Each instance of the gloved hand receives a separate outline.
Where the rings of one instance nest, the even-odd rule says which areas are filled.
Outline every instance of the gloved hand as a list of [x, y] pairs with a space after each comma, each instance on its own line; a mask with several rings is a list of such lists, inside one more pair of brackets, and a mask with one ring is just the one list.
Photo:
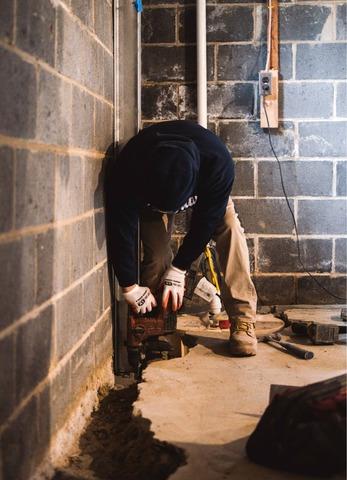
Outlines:
[[172, 310], [175, 311], [181, 308], [183, 301], [185, 281], [185, 271], [178, 269], [177, 267], [171, 266], [164, 275], [163, 280], [164, 287], [162, 299], [162, 305], [165, 310], [168, 306], [169, 300], [171, 295], [172, 306]]
[[213, 297], [212, 301], [210, 302], [209, 311], [210, 313], [214, 315], [220, 313], [222, 310], [222, 305], [220, 296], [216, 293]]
[[213, 314], [217, 314], [221, 312], [222, 308], [222, 305], [220, 297], [217, 292], [216, 287], [212, 283], [208, 281], [206, 277], [202, 277], [195, 288], [194, 293], [210, 303], [209, 312]]
[[150, 312], [157, 304], [155, 299], [148, 287], [138, 286], [140, 285], [135, 284], [133, 288], [129, 291], [123, 293], [124, 297], [127, 302], [133, 309], [137, 313], [145, 314], [146, 312]]

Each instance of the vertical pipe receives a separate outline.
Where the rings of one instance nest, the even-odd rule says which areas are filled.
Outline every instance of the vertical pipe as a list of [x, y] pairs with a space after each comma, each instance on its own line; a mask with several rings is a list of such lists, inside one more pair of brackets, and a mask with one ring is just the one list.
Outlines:
[[114, 41], [113, 45], [114, 53], [114, 61], [113, 65], [114, 69], [114, 127], [114, 144], [116, 149], [120, 140], [119, 121], [120, 106], [119, 103], [119, 0], [114, 0], [113, 5], [113, 35]]
[[196, 17], [197, 25], [197, 103], [198, 123], [207, 129], [207, 81], [206, 38], [206, 0], [197, 0], [197, 13]]
[[142, 66], [141, 57], [142, 53], [141, 32], [141, 10], [137, 14], [137, 130], [139, 131], [141, 128], [142, 113], [141, 102], [141, 94]]

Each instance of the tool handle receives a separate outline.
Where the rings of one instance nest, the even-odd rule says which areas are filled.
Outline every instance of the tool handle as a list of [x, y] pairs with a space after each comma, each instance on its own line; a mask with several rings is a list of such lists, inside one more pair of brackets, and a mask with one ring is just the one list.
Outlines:
[[276, 342], [279, 344], [289, 352], [296, 356], [296, 357], [308, 360], [308, 359], [312, 359], [314, 357], [314, 353], [310, 351], [305, 350], [290, 343], [281, 341]]

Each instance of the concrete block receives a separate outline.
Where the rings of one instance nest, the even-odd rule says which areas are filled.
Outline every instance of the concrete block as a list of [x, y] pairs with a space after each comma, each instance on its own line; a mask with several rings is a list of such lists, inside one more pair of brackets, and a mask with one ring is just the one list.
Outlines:
[[105, 51], [103, 56], [104, 62], [104, 96], [108, 101], [113, 102], [114, 89], [114, 85], [113, 62], [113, 57], [110, 55]]
[[[14, 409], [16, 402], [16, 398], [15, 394], [16, 388], [15, 369], [16, 371], [15, 354], [15, 335], [11, 334], [0, 340], [0, 364], [4, 367], [0, 369], [0, 390], [3, 396], [0, 405], [0, 423], [4, 424], [6, 419], [10, 416]], [[5, 398], [5, 391], [6, 393], [6, 401]]]
[[[55, 154], [44, 152], [30, 152], [26, 150], [16, 150], [16, 160], [15, 199], [15, 224], [17, 228], [34, 225], [50, 223], [54, 220], [54, 202], [55, 162]], [[44, 179], [44, 182], [37, 182], [38, 178]]]
[[253, 279], [258, 296], [258, 305], [290, 305], [296, 303], [294, 276], [254, 276]]
[[106, 161], [95, 158], [90, 158], [86, 157], [84, 160], [84, 210], [88, 211], [92, 209], [101, 208], [103, 205], [103, 188], [104, 168], [103, 163]]
[[71, 358], [71, 399], [72, 401], [77, 399], [82, 389], [86, 389], [87, 384], [88, 380], [91, 376], [94, 371], [95, 367], [94, 336], [94, 333], [88, 337], [80, 347], [76, 350]]
[[280, 69], [279, 76], [280, 80], [288, 80], [293, 78], [293, 62], [292, 45], [290, 44], [281, 44], [280, 47], [280, 53], [279, 57]]
[[103, 268], [103, 310], [106, 310], [111, 304], [111, 297], [110, 284], [109, 279], [108, 264], [106, 263]]
[[59, 361], [76, 343], [87, 329], [88, 325], [83, 315], [82, 290], [82, 286], [80, 283], [58, 300], [56, 306], [56, 360]]
[[97, 35], [103, 43], [107, 46], [110, 51], [113, 51], [113, 16], [112, 7], [104, 0], [94, 0], [95, 20], [95, 31]]
[[[93, 0], [71, 0], [71, 10], [88, 28], [93, 29]], [[100, 3], [107, 3], [103, 1], [97, 1], [96, 4], [97, 5]]]
[[300, 234], [346, 234], [347, 232], [346, 202], [343, 200], [298, 200], [298, 226]]
[[55, 208], [55, 218], [58, 220], [64, 219], [76, 216], [80, 214], [84, 211], [84, 162], [80, 157], [74, 156], [64, 156], [58, 155], [56, 165], [57, 165], [56, 178], [56, 191], [55, 195], [56, 199]]
[[107, 255], [106, 252], [106, 248], [105, 217], [104, 212], [96, 212], [94, 215], [94, 263], [95, 265], [105, 260]]
[[54, 65], [55, 33], [55, 16], [56, 10], [52, 2], [44, 0], [29, 0], [22, 2], [16, 13], [16, 46], [37, 58], [46, 62], [52, 66]]
[[[14, 421], [9, 424], [2, 434], [0, 443], [2, 456], [2, 466], [3, 478], [11, 480], [27, 480], [34, 472], [36, 466], [42, 458], [42, 452], [40, 447], [42, 447], [39, 442], [37, 398], [32, 397], [19, 414]], [[45, 446], [47, 449], [47, 442]]]
[[218, 80], [257, 81], [259, 71], [263, 69], [266, 62], [266, 50], [265, 45], [257, 46], [247, 44], [245, 45], [221, 45], [218, 47], [217, 68], [217, 76]]
[[13, 2], [9, 2], [6, 0], [0, 0], [0, 9], [1, 13], [0, 20], [0, 37], [6, 41], [11, 42], [13, 37], [13, 29], [14, 21], [13, 17], [14, 11], [14, 7]]
[[94, 338], [95, 346], [96, 366], [98, 367], [104, 364], [107, 360], [111, 360], [113, 352], [112, 330], [112, 326], [111, 311], [98, 325], [96, 328]]
[[63, 425], [71, 406], [71, 364], [69, 360], [62, 366], [50, 382], [50, 398], [51, 412], [50, 425], [52, 433], [56, 432]]
[[34, 305], [35, 297], [35, 242], [33, 237], [28, 236], [15, 241], [0, 244], [0, 262], [1, 266], [0, 275], [0, 330], [8, 326], [22, 315], [30, 311]]
[[[253, 8], [248, 6], [227, 6], [218, 5], [207, 7], [207, 42], [214, 42], [250, 41], [253, 39]], [[180, 9], [179, 18], [179, 41], [185, 43], [196, 43], [196, 8], [188, 8]]]
[[1, 147], [0, 150], [0, 232], [6, 232], [12, 228], [13, 204], [13, 188], [14, 164], [13, 151], [7, 147]]
[[70, 119], [72, 115], [72, 89], [71, 85], [52, 74], [44, 70], [40, 70], [39, 75], [37, 105], [36, 135], [38, 140], [46, 144], [69, 145], [71, 134], [71, 124]]
[[250, 268], [251, 273], [254, 273], [255, 269], [255, 254], [254, 239], [247, 239], [247, 244], [249, 252]]
[[144, 86], [142, 89], [142, 119], [161, 120], [171, 120], [177, 118], [177, 105], [178, 101], [177, 88], [175, 85], [157, 85], [153, 86]]
[[344, 3], [340, 5], [337, 5], [336, 20], [336, 36], [337, 40], [345, 40], [347, 37], [347, 7], [346, 3]]
[[[273, 157], [268, 137], [267, 131], [260, 128], [260, 122], [249, 121], [251, 122], [220, 122], [220, 136], [231, 152], [234, 158], [241, 157]], [[279, 129], [272, 131], [272, 139], [274, 147], [278, 156], [282, 156], [289, 157], [294, 156], [294, 125], [290, 122], [280, 123]]]
[[254, 166], [253, 162], [247, 161], [236, 161], [235, 164], [235, 178], [232, 190], [232, 196], [254, 196]]
[[335, 239], [335, 270], [336, 272], [345, 273], [347, 272], [347, 239], [345, 238], [339, 238]]
[[58, 71], [100, 94], [103, 94], [104, 73], [104, 69], [99, 67], [104, 63], [103, 52], [103, 48], [95, 42], [88, 32], [80, 28], [80, 25], [64, 10], [59, 6], [57, 12], [58, 17], [57, 38], [57, 55], [56, 66]]
[[70, 283], [70, 229], [66, 226], [55, 229], [51, 229], [44, 233], [40, 234], [36, 237], [37, 272], [36, 303], [39, 305], [50, 298], [53, 295], [68, 287]]
[[88, 328], [92, 326], [100, 316], [102, 311], [103, 295], [103, 286], [102, 271], [101, 269], [95, 272], [94, 272], [84, 280], [83, 285], [84, 320], [87, 327]]
[[16, 354], [16, 371], [17, 399], [21, 400], [31, 392], [37, 385], [41, 381], [45, 378], [48, 373], [52, 356], [53, 342], [52, 338], [53, 330], [53, 307], [50, 305], [45, 309], [36, 317], [28, 321], [19, 328], [17, 339]]
[[334, 91], [333, 84], [323, 83], [285, 83], [280, 85], [279, 102], [280, 117], [285, 118], [329, 118], [333, 113]]
[[77, 280], [91, 269], [93, 265], [93, 219], [89, 217], [70, 226], [71, 250], [71, 281]]
[[346, 277], [319, 276], [315, 277], [318, 282], [335, 295], [343, 298], [340, 300], [329, 294], [317, 285], [313, 279], [307, 276], [298, 278], [297, 287], [297, 304], [342, 304], [346, 302], [345, 297], [346, 299]]
[[307, 122], [299, 124], [299, 154], [306, 157], [321, 157], [330, 156], [335, 157], [347, 155], [347, 138], [346, 134], [347, 130], [347, 122], [338, 121], [336, 122]]
[[84, 91], [81, 90], [77, 87], [73, 87], [72, 97], [72, 115], [71, 138], [71, 143], [73, 146], [85, 149], [92, 149], [94, 145], [94, 104], [93, 97]]
[[[302, 272], [303, 268], [299, 261], [296, 240], [292, 238], [259, 238], [259, 245], [258, 268], [260, 272], [270, 273], [279, 272]], [[332, 267], [332, 239], [300, 239], [300, 246], [301, 258], [305, 266], [305, 269], [311, 272], [330, 272]]]
[[248, 41], [253, 40], [253, 31], [254, 27], [253, 14], [253, 7], [247, 6], [233, 7], [216, 5], [218, 6], [207, 7], [207, 41], [214, 42]]
[[337, 88], [336, 99], [336, 115], [339, 117], [346, 117], [347, 115], [347, 83], [339, 83], [336, 88]]
[[347, 194], [347, 165], [346, 161], [342, 161], [344, 162], [338, 162], [337, 165], [337, 177], [336, 194], [339, 196], [346, 196]]
[[95, 135], [94, 148], [100, 152], [105, 153], [107, 149], [113, 141], [113, 109], [106, 103], [99, 101], [95, 99]]
[[297, 44], [296, 69], [296, 78], [299, 79], [346, 79], [346, 63], [340, 60], [346, 58], [347, 52], [346, 48], [347, 44], [337, 43], [324, 43], [319, 44]]
[[[292, 196], [327, 196], [332, 195], [333, 171], [333, 167], [332, 162], [306, 161], [282, 161], [281, 164], [284, 183], [287, 195]], [[279, 169], [277, 162], [260, 161], [258, 165], [258, 192], [260, 196], [284, 196], [281, 184]]]
[[[293, 228], [292, 219], [285, 201], [281, 199], [274, 199], [270, 200], [266, 199], [256, 199], [252, 200], [248, 199], [235, 199], [234, 201], [236, 210], [239, 215], [241, 223], [244, 228], [246, 233], [287, 234], [292, 234]], [[294, 202], [290, 201], [292, 208]]]
[[254, 85], [246, 83], [238, 83], [240, 84], [226, 85], [228, 84], [218, 85], [209, 85], [208, 90], [208, 111], [210, 116], [222, 118], [254, 118], [255, 108], [255, 104]]
[[196, 85], [189, 84], [191, 85], [179, 85], [178, 90], [179, 93], [178, 108], [179, 119], [188, 119], [193, 120], [197, 118], [197, 92]]
[[0, 83], [2, 87], [2, 91], [7, 93], [0, 96], [0, 133], [6, 135], [24, 138], [35, 138], [36, 98], [36, 75], [34, 66], [22, 60], [15, 54], [0, 47], [0, 62], [2, 66], [0, 70]]
[[175, 43], [176, 17], [176, 10], [168, 8], [155, 8], [157, 9], [145, 8], [142, 17], [142, 43]]
[[[142, 75], [143, 81], [161, 81], [196, 81], [196, 46], [144, 46], [142, 53]], [[212, 45], [208, 49], [208, 57], [210, 60], [207, 67], [208, 80], [212, 80], [214, 75], [213, 68], [212, 55], [210, 52]]]
[[287, 5], [280, 8], [280, 15], [279, 19], [280, 23], [280, 28], [281, 40], [295, 40], [299, 41], [308, 40], [314, 40], [318, 41], [323, 40], [333, 40], [332, 36], [333, 30], [333, 17], [331, 8], [326, 6], [316, 5]]

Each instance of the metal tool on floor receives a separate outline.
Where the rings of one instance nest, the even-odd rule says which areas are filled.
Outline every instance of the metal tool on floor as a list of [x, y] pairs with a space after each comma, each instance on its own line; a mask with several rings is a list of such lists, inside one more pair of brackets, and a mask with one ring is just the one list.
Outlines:
[[298, 336], [309, 338], [313, 344], [318, 345], [331, 345], [335, 343], [339, 340], [339, 333], [346, 333], [346, 327], [342, 327], [338, 325], [330, 324], [321, 324], [316, 322], [310, 321], [293, 321], [291, 324], [291, 328], [294, 334]]
[[285, 351], [299, 358], [307, 360], [314, 358], [314, 353], [310, 351], [305, 350], [292, 344], [288, 342], [281, 341], [281, 335], [277, 333], [270, 335], [265, 335], [258, 338], [258, 342], [263, 342], [269, 344], [274, 343], [281, 346]]

